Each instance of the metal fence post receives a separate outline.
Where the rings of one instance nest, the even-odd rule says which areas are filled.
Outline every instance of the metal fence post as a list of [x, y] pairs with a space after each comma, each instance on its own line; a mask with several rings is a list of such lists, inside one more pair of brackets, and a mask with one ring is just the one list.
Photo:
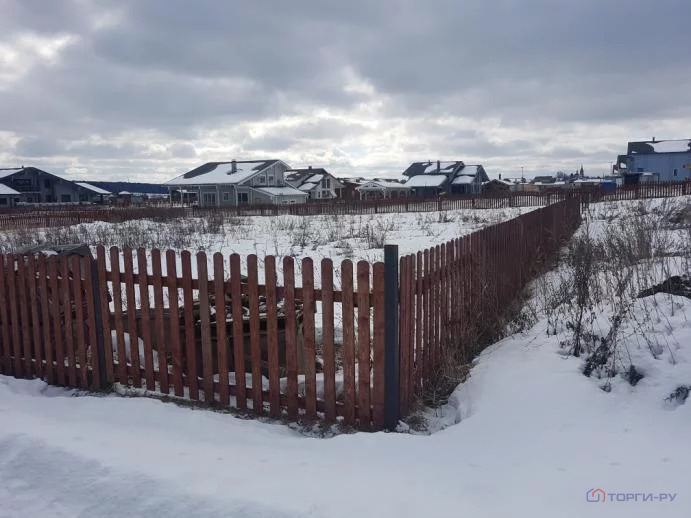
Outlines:
[[102, 315], [101, 296], [99, 289], [99, 272], [97, 260], [92, 257], [90, 258], [93, 307], [95, 316], [96, 338], [96, 348], [100, 385], [99, 389], [103, 389], [107, 387], [108, 383], [106, 367], [104, 339], [104, 331]]
[[389, 430], [396, 430], [400, 416], [400, 386], [399, 382], [400, 372], [399, 337], [399, 274], [398, 270], [399, 260], [397, 245], [385, 245], [384, 250], [385, 274], [385, 398], [385, 427]]

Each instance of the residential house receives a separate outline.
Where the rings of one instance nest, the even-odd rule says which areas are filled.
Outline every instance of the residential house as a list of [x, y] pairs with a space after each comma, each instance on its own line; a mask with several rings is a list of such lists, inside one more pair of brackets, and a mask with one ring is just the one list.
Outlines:
[[196, 202], [201, 206], [233, 206], [249, 204], [286, 204], [305, 203], [309, 194], [286, 184], [284, 173], [291, 168], [282, 160], [261, 160], [239, 161], [232, 160], [228, 162], [209, 162], [171, 180], [166, 182], [172, 201], [174, 191], [189, 196], [190, 192], [196, 193]]
[[0, 183], [0, 209], [14, 208], [16, 202], [18, 202], [21, 194], [17, 191], [6, 185]]
[[84, 202], [97, 203], [101, 204], [105, 202], [111, 193], [103, 188], [95, 186], [86, 182], [75, 182], [76, 185], [81, 188], [79, 195], [79, 201]]
[[0, 183], [19, 193], [19, 202], [26, 203], [80, 203], [80, 196], [84, 195], [86, 190], [73, 182], [34, 167], [23, 167], [0, 169]]
[[493, 179], [483, 183], [483, 193], [492, 194], [507, 194], [514, 189], [514, 184], [511, 180], [501, 179]]
[[313, 168], [310, 166], [305, 169], [290, 169], [284, 172], [284, 176], [286, 184], [308, 194], [308, 201], [324, 201], [339, 198], [344, 185], [340, 182], [331, 174], [322, 168]]
[[482, 185], [490, 180], [482, 165], [465, 165], [460, 172], [456, 173], [454, 177], [450, 182], [448, 189], [449, 194], [479, 194], [482, 190]]
[[[628, 142], [627, 154], [618, 156], [614, 169], [624, 176], [624, 184], [632, 184], [643, 183], [652, 177], [655, 181], [666, 182], [682, 181], [691, 179], [691, 139], [669, 140], [657, 140], [653, 139], [649, 141]], [[647, 177], [644, 173], [650, 173]]]
[[411, 189], [412, 193], [418, 196], [436, 196], [443, 193], [456, 194], [472, 194], [481, 192], [483, 182], [490, 181], [482, 165], [467, 165], [462, 161], [428, 161], [412, 163], [402, 174], [409, 178], [406, 183]]
[[358, 194], [359, 199], [364, 200], [388, 199], [405, 197], [409, 195], [410, 189], [406, 184], [394, 179], [381, 179], [365, 180], [359, 185], [355, 189]]

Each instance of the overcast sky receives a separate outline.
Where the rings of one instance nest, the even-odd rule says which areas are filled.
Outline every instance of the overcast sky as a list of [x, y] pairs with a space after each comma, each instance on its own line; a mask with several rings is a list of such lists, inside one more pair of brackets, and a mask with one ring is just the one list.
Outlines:
[[262, 1], [204, 0], [0, 0], [0, 166], [33, 165], [74, 178], [161, 181], [213, 160], [280, 158], [294, 166], [324, 166], [338, 174], [398, 176], [411, 161], [445, 159], [484, 164], [490, 176], [532, 174], [585, 167], [586, 173], [603, 173], [631, 139], [691, 138], [691, 5], [688, 0], [360, 0]]

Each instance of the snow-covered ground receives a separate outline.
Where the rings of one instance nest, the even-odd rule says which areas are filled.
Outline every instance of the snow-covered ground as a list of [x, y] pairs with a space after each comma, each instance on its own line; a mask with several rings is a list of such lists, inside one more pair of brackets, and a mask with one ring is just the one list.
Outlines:
[[[326, 216], [273, 216], [189, 218], [172, 222], [160, 222], [137, 220], [121, 223], [109, 223], [99, 222], [55, 229], [14, 232], [0, 235], [0, 251], [8, 251], [39, 243], [88, 243], [95, 250], [95, 245], [141, 248], [148, 250], [147, 258], [150, 269], [151, 260], [150, 252], [152, 248], [207, 252], [208, 272], [213, 272], [212, 255], [220, 251], [226, 258], [233, 253], [240, 254], [244, 272], [248, 254], [257, 254], [260, 283], [264, 280], [263, 258], [268, 255], [280, 257], [290, 256], [296, 259], [296, 281], [300, 283], [301, 273], [300, 259], [310, 256], [314, 261], [316, 286], [320, 285], [320, 261], [324, 258], [332, 258], [336, 271], [335, 284], [340, 285], [339, 271], [342, 259], [366, 260], [372, 263], [383, 260], [383, 244], [397, 244], [401, 255], [413, 253], [448, 241], [492, 224], [511, 219], [538, 207], [496, 209], [466, 209], [446, 211]], [[277, 266], [278, 281], [282, 284], [282, 264], [279, 258]], [[192, 259], [193, 275], [197, 272], [196, 258]], [[181, 262], [178, 254], [177, 272], [181, 272]], [[138, 271], [136, 253], [134, 271]], [[161, 270], [166, 273], [165, 259]], [[125, 266], [121, 257], [121, 270]]]
[[[345, 434], [325, 439], [313, 438], [285, 425], [246, 420], [231, 415], [179, 406], [150, 399], [87, 395], [46, 386], [43, 382], [0, 377], [0, 516], [137, 516], [422, 517], [584, 517], [691, 517], [691, 491], [687, 485], [691, 459], [691, 402], [669, 396], [681, 387], [691, 387], [691, 299], [662, 293], [631, 301], [630, 315], [640, 315], [642, 322], [625, 318], [619, 333], [618, 352], [644, 376], [634, 386], [619, 373], [609, 377], [583, 376], [585, 357], [567, 355], [570, 330], [544, 307], [543, 281], [559, 281], [559, 269], [536, 281], [529, 308], [534, 314], [525, 328], [488, 348], [476, 359], [468, 379], [457, 388], [446, 407], [426, 412], [432, 429], [442, 428], [431, 435], [407, 433]], [[605, 297], [594, 307], [593, 329], [608, 330], [617, 306]], [[683, 260], [667, 262], [661, 255], [661, 268], [641, 264], [646, 279], [689, 271]], [[591, 207], [589, 219], [594, 234], [604, 229], [608, 219]], [[611, 223], [625, 218], [623, 205], [613, 207]], [[589, 502], [586, 494], [595, 490], [600, 502]], [[690, 198], [675, 202], [684, 208]], [[645, 209], [654, 212], [654, 202]]]
[[[685, 517], [691, 514], [687, 467], [691, 464], [691, 405], [672, 405], [664, 400], [679, 382], [691, 383], [691, 350], [691, 301], [658, 295], [661, 304], [678, 304], [668, 337], [676, 342], [676, 366], [666, 356], [645, 367], [647, 375], [635, 388], [622, 381], [608, 393], [580, 373], [581, 360], [563, 356], [557, 340], [546, 334], [546, 323], [496, 344], [479, 357], [469, 379], [455, 393], [460, 423], [430, 436], [385, 433], [341, 435], [328, 439], [308, 438], [285, 426], [240, 419], [230, 415], [180, 407], [150, 399], [85, 396], [46, 386], [41, 382], [0, 378], [0, 516], [248, 516], [342, 517], [363, 516], [393, 517], [522, 516], [538, 517], [571, 516], [646, 516]], [[677, 495], [671, 500], [587, 503], [586, 492], [598, 488], [610, 493]]]

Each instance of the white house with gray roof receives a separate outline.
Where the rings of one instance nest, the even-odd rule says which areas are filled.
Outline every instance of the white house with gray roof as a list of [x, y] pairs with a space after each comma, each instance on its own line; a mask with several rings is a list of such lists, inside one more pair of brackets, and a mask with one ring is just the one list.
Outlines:
[[172, 200], [174, 195], [191, 200], [195, 200], [201, 207], [218, 206], [233, 206], [249, 204], [293, 204], [306, 202], [308, 194], [287, 184], [283, 174], [291, 167], [281, 160], [265, 160], [235, 161], [227, 162], [209, 162], [165, 183], [168, 188]]

